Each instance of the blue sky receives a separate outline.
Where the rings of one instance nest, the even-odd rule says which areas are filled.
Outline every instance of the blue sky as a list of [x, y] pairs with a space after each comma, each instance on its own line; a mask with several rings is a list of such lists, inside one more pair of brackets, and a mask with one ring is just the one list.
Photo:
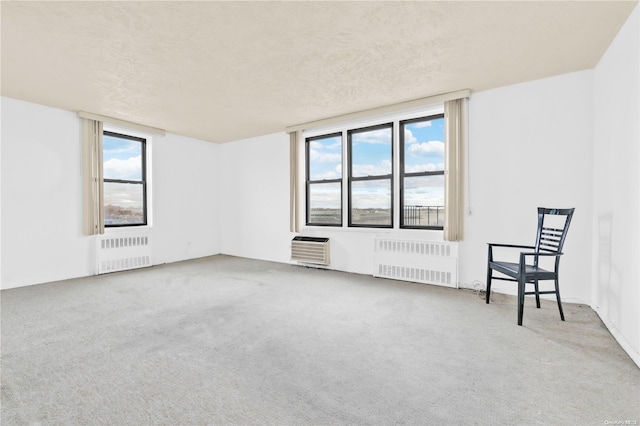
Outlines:
[[109, 179], [137, 180], [141, 180], [142, 174], [141, 162], [142, 146], [140, 142], [105, 135], [103, 138], [103, 152], [104, 178]]
[[342, 177], [342, 144], [340, 135], [335, 137], [327, 138], [311, 141], [309, 154], [310, 158], [310, 180], [337, 179]]
[[[140, 180], [142, 176], [141, 158], [142, 154], [142, 146], [140, 142], [105, 135], [103, 138], [103, 174], [105, 179]], [[104, 200], [105, 205], [116, 205], [127, 208], [142, 209], [143, 203], [142, 187], [138, 184], [124, 184], [110, 183], [106, 182], [104, 185]]]
[[[422, 121], [406, 124], [404, 128], [404, 150], [405, 172], [409, 173], [444, 170], [444, 119]], [[353, 176], [358, 177], [390, 174], [392, 169], [391, 143], [391, 127], [364, 132], [352, 133]], [[342, 178], [342, 147], [340, 136], [312, 141], [310, 148], [310, 177], [313, 180]], [[444, 205], [444, 178], [440, 176], [405, 178], [405, 205], [439, 206]], [[390, 189], [388, 181], [374, 181], [359, 182], [353, 189], [354, 205], [358, 207], [390, 208]], [[339, 204], [338, 185], [315, 185], [312, 206], [337, 208]]]
[[352, 143], [352, 158], [353, 166], [352, 177], [360, 177], [382, 175], [388, 175], [392, 173], [392, 127], [363, 132], [353, 133], [351, 137]]
[[435, 120], [406, 124], [404, 137], [405, 143], [405, 173], [429, 171], [444, 170], [444, 119], [437, 119]]
[[[412, 173], [444, 170], [444, 118], [407, 124], [406, 123], [404, 137], [405, 142], [404, 149], [405, 173]], [[444, 206], [444, 175], [434, 176], [406, 177], [404, 183], [404, 205], [423, 206]]]

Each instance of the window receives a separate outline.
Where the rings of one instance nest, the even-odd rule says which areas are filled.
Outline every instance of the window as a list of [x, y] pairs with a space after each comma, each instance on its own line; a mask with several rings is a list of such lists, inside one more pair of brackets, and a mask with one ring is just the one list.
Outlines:
[[104, 215], [105, 227], [139, 226], [147, 224], [147, 203], [146, 160], [146, 139], [104, 130], [103, 135], [103, 174], [104, 196]]
[[436, 104], [420, 110], [344, 125], [337, 125], [326, 133], [310, 130], [306, 138], [306, 224], [356, 228], [376, 228], [434, 230], [444, 230], [445, 216], [445, 122], [444, 105]]
[[444, 223], [444, 159], [445, 153], [444, 114], [402, 121], [400, 123], [400, 204], [402, 210], [400, 228], [429, 229], [443, 229]]
[[384, 124], [382, 125], [348, 131], [349, 187], [349, 226], [384, 227], [393, 227], [393, 124]]
[[306, 225], [342, 226], [342, 133], [336, 133], [306, 139], [306, 189], [307, 193], [306, 216]]

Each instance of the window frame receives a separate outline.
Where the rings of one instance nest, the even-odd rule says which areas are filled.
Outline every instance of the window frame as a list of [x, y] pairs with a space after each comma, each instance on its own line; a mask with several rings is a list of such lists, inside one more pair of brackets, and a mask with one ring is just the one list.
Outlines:
[[[348, 189], [347, 200], [348, 208], [348, 227], [359, 228], [367, 228], [390, 229], [394, 229], [394, 171], [395, 167], [394, 162], [394, 121], [390, 122], [352, 129], [347, 129], [347, 149]], [[352, 135], [380, 129], [389, 128], [391, 131], [391, 138], [390, 142], [391, 148], [390, 156], [391, 168], [391, 173], [386, 175], [380, 175], [353, 177], [353, 160]], [[353, 182], [370, 181], [375, 180], [389, 180], [390, 186], [390, 225], [361, 224], [354, 224], [352, 216], [352, 186]]]
[[[344, 193], [343, 186], [343, 182], [344, 170], [341, 171], [341, 177], [334, 179], [311, 180], [310, 173], [310, 146], [313, 141], [338, 137], [340, 138], [341, 146], [340, 154], [341, 158], [340, 164], [343, 165], [344, 144], [342, 132], [335, 132], [306, 138], [305, 139], [305, 189], [306, 193], [305, 200], [305, 222], [306, 226], [343, 227], [343, 197]], [[315, 184], [326, 184], [328, 183], [339, 183], [340, 187], [340, 206], [339, 223], [315, 223], [310, 221], [311, 217], [310, 216], [311, 208], [310, 204], [311, 186]]]
[[104, 223], [104, 228], [120, 228], [133, 227], [148, 226], [149, 222], [148, 207], [148, 193], [147, 189], [148, 184], [147, 167], [147, 150], [148, 138], [140, 136], [136, 136], [119, 131], [109, 130], [103, 130], [103, 137], [108, 136], [123, 139], [130, 140], [141, 143], [141, 168], [141, 180], [112, 179], [103, 177], [103, 187], [105, 183], [138, 184], [142, 184], [143, 202], [143, 223], [111, 224]]
[[[405, 192], [404, 188], [405, 178], [410, 177], [436, 176], [440, 175], [445, 176], [445, 167], [440, 171], [430, 171], [409, 173], [405, 173], [405, 125], [420, 122], [442, 119], [446, 118], [444, 113], [439, 113], [420, 117], [402, 120], [398, 121], [400, 169], [398, 175], [400, 181], [399, 194], [400, 221], [399, 228], [402, 229], [437, 230], [444, 230], [444, 226], [432, 226], [406, 225], [404, 210], [405, 206], [404, 201]], [[443, 216], [447, 205], [443, 199]], [[444, 142], [446, 151], [446, 141], [442, 141]]]

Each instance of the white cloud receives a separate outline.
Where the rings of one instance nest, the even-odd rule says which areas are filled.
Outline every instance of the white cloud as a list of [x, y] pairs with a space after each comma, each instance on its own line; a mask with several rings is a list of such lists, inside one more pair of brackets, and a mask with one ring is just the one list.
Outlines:
[[423, 121], [411, 124], [415, 127], [418, 128], [432, 127], [432, 121], [430, 120], [426, 121]]
[[114, 147], [104, 147], [104, 155], [110, 157], [115, 156], [132, 155], [140, 152], [140, 147], [135, 145], [129, 144], [131, 145], [120, 146], [116, 148]]
[[341, 170], [340, 172], [341, 167], [336, 167], [336, 169], [334, 170], [330, 170], [323, 173], [317, 174], [313, 176], [313, 180], [326, 180], [337, 179], [341, 178]]
[[405, 189], [405, 196], [404, 200], [406, 205], [433, 206], [444, 206], [444, 193], [442, 188], [422, 188], [420, 189]]
[[412, 144], [417, 142], [417, 139], [409, 129], [405, 127], [404, 139], [404, 143], [407, 145]]
[[318, 150], [341, 151], [341, 147], [342, 143], [340, 138], [332, 138], [330, 139], [315, 140], [310, 142], [310, 148]]
[[433, 175], [429, 176], [410, 177], [405, 180], [404, 185], [405, 190], [409, 190], [417, 192], [430, 191], [438, 191], [442, 192], [444, 187], [444, 175]]
[[309, 152], [310, 160], [313, 161], [328, 163], [332, 163], [341, 162], [342, 158], [341, 154], [339, 153], [320, 152], [312, 147]]
[[440, 206], [444, 205], [444, 175], [436, 175], [434, 176], [428, 176], [412, 178], [405, 180], [404, 193], [405, 197], [404, 198], [406, 205], [436, 206]]
[[341, 207], [340, 190], [339, 184], [327, 184], [325, 185], [312, 185], [312, 189], [310, 203], [311, 201], [311, 208], [329, 208], [338, 209]]
[[390, 209], [391, 205], [391, 200], [390, 193], [386, 192], [361, 192], [357, 194], [353, 194], [352, 203], [352, 207], [356, 209], [378, 208], [379, 209]]
[[444, 142], [440, 141], [427, 141], [429, 142], [424, 142], [413, 144], [408, 149], [410, 155], [415, 156], [424, 156], [430, 154], [440, 154], [444, 155]]
[[384, 175], [391, 174], [392, 168], [390, 160], [385, 160], [377, 164], [354, 165], [353, 170], [353, 176], [358, 177], [369, 176]]
[[427, 164], [409, 165], [405, 165], [405, 173], [416, 173], [428, 171], [427, 172], [435, 171], [444, 170], [444, 163], [433, 164], [435, 163], [425, 163]]
[[391, 128], [384, 128], [373, 131], [369, 131], [360, 133], [353, 133], [352, 138], [353, 143], [383, 144], [391, 144]]
[[142, 195], [142, 189], [141, 185], [117, 184], [119, 183], [111, 184], [107, 183], [105, 186], [104, 201], [105, 205], [113, 205], [127, 208], [142, 209], [143, 198]]
[[104, 177], [110, 179], [139, 180], [141, 177], [141, 157], [139, 154], [138, 156], [125, 159], [112, 158], [104, 162]]
[[424, 192], [426, 193], [411, 193], [405, 194], [405, 198], [404, 200], [406, 206], [444, 206], [444, 200], [442, 194]]
[[391, 206], [391, 194], [390, 179], [385, 179], [383, 180], [373, 180], [357, 181], [352, 183], [352, 207], [359, 209], [373, 208], [382, 209], [389, 209]]

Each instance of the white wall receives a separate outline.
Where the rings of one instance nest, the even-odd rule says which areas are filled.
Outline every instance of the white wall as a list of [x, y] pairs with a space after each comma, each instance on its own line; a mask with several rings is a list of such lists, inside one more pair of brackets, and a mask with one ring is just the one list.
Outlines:
[[[1, 208], [2, 284], [3, 289], [95, 274], [95, 239], [82, 234], [80, 122], [75, 113], [3, 97], [2, 102], [2, 204]], [[217, 172], [219, 147], [214, 144], [169, 134], [164, 137], [154, 137], [152, 145], [153, 195], [153, 218], [154, 264], [163, 263], [219, 253], [218, 188]]]
[[594, 212], [592, 225], [593, 243], [593, 281], [592, 304], [612, 333], [640, 366], [640, 122], [640, 7], [636, 8], [595, 69], [595, 84], [594, 95], [595, 105], [594, 158]]
[[[562, 291], [564, 300], [589, 302], [590, 271], [584, 267], [585, 260], [590, 258], [592, 135], [592, 71], [586, 71], [474, 94], [470, 103], [471, 183], [471, 199], [473, 214], [466, 218], [466, 238], [461, 245], [460, 280], [462, 287], [472, 287], [477, 280], [484, 287], [486, 271], [486, 242], [491, 241], [534, 243], [538, 206], [577, 207], [577, 212], [566, 245], [567, 256], [562, 263]], [[280, 133], [222, 145], [221, 234], [221, 253], [288, 263], [290, 256], [290, 241], [293, 235], [289, 231], [289, 172], [288, 135]], [[442, 241], [442, 232], [399, 230], [338, 229], [325, 227], [303, 228], [302, 235], [330, 237], [331, 241], [331, 269], [371, 275], [373, 267], [373, 241], [376, 236]], [[496, 284], [495, 288], [504, 291], [512, 290], [513, 286]]]
[[80, 125], [75, 113], [6, 98], [2, 98], [2, 240], [2, 288], [8, 288], [87, 275], [93, 272], [94, 264], [90, 261], [94, 248], [89, 239], [82, 236]]
[[[2, 256], [2, 225], [1, 227], [2, 219], [2, 174], [0, 169], [0, 289], [2, 289], [2, 260], [1, 262]], [[2, 155], [1, 157], [2, 149], [2, 121], [0, 118], [0, 167], [2, 163]], [[2, 103], [0, 99], [0, 117], [2, 117]]]
[[284, 262], [289, 260], [289, 246], [292, 236], [289, 232], [289, 137], [284, 133], [279, 133], [220, 145], [220, 166], [220, 224], [221, 252], [225, 254], [271, 261]]
[[[239, 141], [221, 145], [221, 219], [221, 253], [232, 255], [286, 263], [290, 261], [290, 244], [294, 234], [289, 231], [289, 136], [283, 132]], [[398, 230], [339, 229], [324, 227], [307, 227], [302, 230], [302, 235], [329, 237], [331, 241], [331, 269], [364, 274], [373, 274], [373, 242], [376, 235], [395, 236], [416, 239], [429, 235], [430, 239], [442, 241], [442, 232]], [[300, 192], [304, 195], [303, 184]]]
[[219, 191], [219, 145], [199, 140], [167, 133], [164, 137], [154, 136], [153, 141], [153, 177], [153, 230], [154, 244], [153, 259], [156, 264], [171, 262], [207, 256], [220, 253], [219, 214], [221, 209]]
[[[475, 284], [483, 288], [486, 280], [487, 241], [520, 244], [534, 244], [537, 224], [537, 207], [576, 208], [564, 249], [565, 254], [561, 262], [560, 285], [562, 300], [587, 303], [590, 299], [590, 269], [584, 266], [590, 263], [592, 199], [591, 193], [593, 156], [592, 149], [593, 110], [592, 91], [593, 71], [583, 71], [472, 94], [470, 103], [469, 144], [469, 198], [471, 214], [466, 217], [465, 239], [461, 246], [460, 278], [463, 286], [470, 287]], [[494, 281], [493, 290], [515, 294], [516, 290], [513, 283]]]

